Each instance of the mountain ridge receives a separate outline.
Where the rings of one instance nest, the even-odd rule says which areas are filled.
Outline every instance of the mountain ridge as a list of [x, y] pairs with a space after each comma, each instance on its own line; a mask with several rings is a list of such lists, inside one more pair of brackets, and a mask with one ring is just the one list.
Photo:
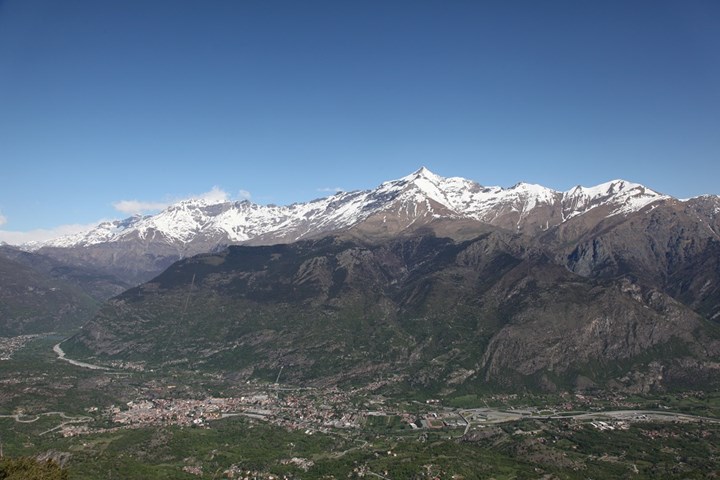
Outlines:
[[248, 201], [222, 202], [204, 199], [184, 200], [168, 207], [155, 215], [135, 216], [122, 220], [103, 223], [90, 231], [22, 248], [48, 256], [68, 265], [98, 270], [123, 282], [136, 285], [151, 279], [177, 260], [202, 253], [219, 251], [229, 245], [270, 245], [334, 235], [354, 235], [367, 241], [383, 241], [396, 236], [430, 232], [457, 240], [474, 238], [492, 226], [536, 238], [559, 228], [570, 241], [579, 238], [601, 223], [614, 222], [666, 205], [683, 204], [713, 224], [720, 201], [715, 197], [704, 197], [683, 202], [638, 184], [623, 180], [613, 180], [594, 187], [577, 186], [563, 193], [538, 185], [522, 182], [508, 188], [483, 186], [476, 182], [460, 177], [442, 177], [423, 167], [407, 176], [382, 183], [376, 189], [345, 192], [303, 203], [295, 203], [287, 206], [259, 205]]
[[436, 391], [530, 388], [551, 391], [576, 382], [637, 392], [669, 388], [681, 382], [694, 383], [693, 375], [712, 376], [719, 366], [720, 338], [719, 327], [663, 292], [629, 278], [618, 280], [579, 276], [536, 251], [517, 234], [495, 228], [472, 240], [459, 242], [430, 235], [419, 235], [366, 244], [336, 236], [270, 246], [231, 246], [221, 252], [196, 256], [175, 263], [158, 277], [107, 302], [97, 316], [62, 346], [68, 354], [94, 362], [133, 362], [151, 369], [179, 365], [270, 381], [282, 365], [290, 381], [312, 385], [370, 381], [381, 374], [400, 373], [408, 377], [406, 388]]
[[559, 209], [559, 218], [546, 219], [545, 226], [557, 225], [600, 206], [613, 205], [612, 215], [636, 211], [655, 201], [672, 198], [635, 183], [624, 180], [614, 180], [592, 187], [577, 186], [562, 192], [538, 185], [520, 182], [511, 187], [487, 187], [461, 177], [442, 177], [423, 167], [415, 172], [400, 179], [384, 182], [375, 189], [340, 192], [332, 196], [286, 206], [260, 205], [247, 200], [235, 202], [214, 202], [204, 199], [182, 200], [153, 215], [137, 215], [121, 220], [105, 222], [87, 231], [50, 240], [22, 245], [26, 250], [38, 250], [44, 247], [64, 248], [101, 244], [135, 236], [145, 241], [157, 239], [173, 244], [185, 245], [204, 238], [229, 244], [246, 242], [264, 238], [287, 242], [352, 226], [383, 210], [389, 200], [401, 200], [409, 205], [433, 201], [446, 209], [438, 213], [431, 207], [426, 212], [436, 217], [459, 217], [505, 227], [511, 225], [498, 219], [509, 215], [517, 217], [515, 227], [520, 230], [533, 211], [544, 206]]

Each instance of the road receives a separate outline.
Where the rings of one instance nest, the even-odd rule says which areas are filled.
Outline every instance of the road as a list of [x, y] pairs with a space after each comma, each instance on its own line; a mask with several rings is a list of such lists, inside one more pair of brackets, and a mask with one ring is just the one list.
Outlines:
[[563, 414], [539, 415], [527, 410], [513, 410], [509, 411], [489, 408], [479, 408], [477, 409], [463, 409], [461, 416], [467, 423], [465, 433], [467, 433], [471, 425], [482, 425], [502, 423], [524, 419], [536, 419], [540, 420], [561, 419], [590, 420], [605, 420], [610, 419], [630, 421], [675, 421], [720, 423], [720, 419], [668, 411], [642, 410], [624, 410], [589, 412], [570, 412]]
[[[94, 420], [92, 417], [86, 416], [69, 416], [64, 412], [52, 411], [54, 412], [48, 412], [32, 415], [34, 416], [27, 416], [22, 414], [0, 415], [0, 418], [13, 418], [16, 422], [23, 423], [33, 423], [40, 419], [41, 416], [47, 416], [56, 415], [66, 420], [58, 425], [39, 434], [41, 436], [59, 429], [68, 424], [90, 422]], [[28, 417], [28, 419], [24, 419], [21, 417]]]
[[[90, 421], [94, 418], [87, 416], [68, 416], [65, 412], [53, 411], [43, 413], [30, 415], [20, 414], [0, 415], [0, 418], [14, 418], [17, 422], [24, 423], [33, 423], [37, 421], [42, 416], [47, 416], [56, 415], [61, 417], [64, 419], [72, 421]], [[21, 419], [21, 417], [35, 417], [29, 420], [25, 419]]]
[[555, 419], [570, 418], [584, 420], [603, 419], [612, 418], [617, 420], [654, 421], [680, 421], [697, 422], [701, 421], [715, 423], [720, 423], [720, 419], [668, 411], [644, 410], [618, 410], [614, 411], [604, 411], [588, 413], [582, 413], [574, 414], [570, 416], [556, 415], [534, 418], [551, 418]]

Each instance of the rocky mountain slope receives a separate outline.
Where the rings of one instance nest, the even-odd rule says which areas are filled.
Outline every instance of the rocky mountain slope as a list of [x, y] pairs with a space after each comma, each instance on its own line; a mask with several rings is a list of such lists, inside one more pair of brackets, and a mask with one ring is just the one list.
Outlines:
[[56, 331], [66, 332], [77, 328], [90, 319], [98, 309], [99, 304], [79, 287], [60, 278], [55, 278], [41, 271], [32, 268], [5, 255], [7, 250], [4, 246], [0, 251], [0, 336], [9, 336]]
[[189, 200], [178, 203], [153, 216], [137, 216], [120, 221], [106, 222], [87, 232], [25, 247], [59, 260], [66, 264], [100, 269], [105, 273], [135, 284], [148, 280], [180, 258], [220, 250], [230, 244], [266, 245], [319, 237], [352, 229], [357, 235], [380, 240], [426, 228], [434, 229], [440, 235], [455, 238], [471, 238], [488, 225], [534, 235], [565, 223], [577, 217], [592, 217], [594, 223], [602, 218], [627, 216], [670, 199], [641, 185], [619, 180], [588, 188], [578, 186], [566, 192], [560, 192], [537, 185], [520, 183], [510, 188], [486, 187], [460, 177], [444, 178], [423, 168], [398, 180], [386, 182], [372, 190], [339, 193], [330, 197], [287, 206], [259, 205], [246, 201], [213, 203], [203, 200]]
[[523, 183], [510, 188], [484, 187], [463, 178], [444, 178], [423, 169], [369, 191], [341, 193], [325, 199], [283, 207], [236, 203], [181, 202], [155, 216], [137, 217], [44, 245], [35, 251], [83, 268], [102, 268], [135, 283], [171, 265], [157, 277], [112, 299], [83, 330], [65, 344], [69, 354], [98, 361], [136, 361], [153, 367], [177, 365], [230, 372], [242, 378], [272, 379], [282, 366], [288, 379], [304, 383], [369, 381], [398, 372], [407, 387], [446, 391], [528, 387], [542, 389], [601, 386], [637, 391], [692, 385], [706, 388], [720, 380], [720, 199], [712, 195], [681, 201], [624, 180], [561, 192]]
[[114, 298], [82, 332], [64, 344], [65, 351], [103, 363], [111, 360], [136, 361], [152, 367], [176, 365], [232, 372], [239, 377], [272, 380], [282, 366], [287, 381], [307, 383], [360, 382], [395, 374], [404, 375], [406, 387], [437, 391], [528, 388], [551, 390], [562, 387], [602, 385], [637, 391], [718, 380], [720, 337], [717, 326], [664, 292], [630, 280], [595, 280], [574, 274], [539, 251], [520, 234], [494, 229], [464, 242], [424, 235], [370, 243], [340, 237], [263, 247], [232, 247], [220, 253], [202, 255], [180, 261], [152, 281]]
[[52, 257], [34, 252], [30, 252], [8, 245], [0, 245], [0, 256], [18, 263], [35, 271], [43, 277], [66, 283], [82, 291], [97, 301], [102, 302], [134, 286], [104, 272], [98, 268], [86, 267], [75, 264], [67, 264]]
[[546, 232], [539, 240], [545, 251], [555, 256], [556, 261], [574, 272], [587, 277], [612, 279], [625, 276], [663, 291], [686, 304], [708, 318], [720, 324], [720, 202], [718, 197], [700, 197], [686, 201], [667, 200], [654, 205], [645, 211], [632, 215], [603, 218], [594, 223], [587, 218], [579, 218]]

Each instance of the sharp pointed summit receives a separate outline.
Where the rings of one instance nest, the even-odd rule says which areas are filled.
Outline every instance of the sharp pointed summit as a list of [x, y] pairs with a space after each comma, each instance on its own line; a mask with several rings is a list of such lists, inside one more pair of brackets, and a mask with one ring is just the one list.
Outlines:
[[[419, 180], [427, 180], [432, 182], [436, 182], [444, 180], [444, 178], [434, 173], [424, 166], [410, 174], [403, 177], [395, 181], [413, 182]], [[390, 184], [392, 182], [385, 182]]]
[[439, 176], [434, 173], [424, 166], [423, 166], [413, 173], [413, 175], [417, 177], [432, 178], [439, 178]]

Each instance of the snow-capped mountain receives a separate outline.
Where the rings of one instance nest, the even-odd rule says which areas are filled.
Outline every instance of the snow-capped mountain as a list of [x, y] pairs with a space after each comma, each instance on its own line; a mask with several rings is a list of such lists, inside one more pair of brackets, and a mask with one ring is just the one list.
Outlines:
[[[528, 242], [535, 242], [538, 248], [551, 250], [550, 255], [567, 256], [577, 242], [586, 242], [599, 232], [623, 223], [630, 225], [626, 236], [633, 232], [631, 225], [653, 220], [646, 228], [670, 228], [670, 220], [681, 222], [680, 231], [699, 224], [701, 233], [714, 241], [720, 238], [720, 222], [717, 215], [720, 198], [713, 196], [680, 201], [629, 181], [616, 180], [592, 187], [575, 187], [565, 192], [527, 183], [519, 183], [509, 188], [487, 187], [460, 177], [442, 177], [422, 168], [402, 178], [386, 182], [371, 190], [338, 193], [329, 197], [285, 206], [260, 205], [246, 201], [230, 202], [196, 199], [179, 202], [154, 215], [132, 217], [122, 220], [103, 223], [86, 232], [24, 247], [72, 267], [89, 268], [127, 284], [137, 284], [148, 280], [179, 259], [202, 253], [218, 251], [231, 244], [268, 245], [322, 237], [329, 235], [347, 235], [373, 242], [396, 236], [433, 232], [439, 236], [468, 240], [492, 229], [519, 234]], [[656, 230], [647, 239], [658, 237]]]
[[27, 246], [31, 248], [87, 246], [133, 239], [184, 246], [196, 242], [207, 244], [287, 242], [352, 227], [375, 215], [396, 215], [406, 219], [407, 225], [438, 218], [463, 218], [506, 228], [522, 229], [538, 225], [547, 228], [601, 207], [608, 216], [638, 211], [649, 204], [668, 197], [638, 184], [617, 180], [589, 188], [578, 186], [566, 192], [560, 192], [538, 185], [519, 183], [509, 188], [482, 186], [475, 182], [459, 177], [443, 178], [423, 167], [408, 176], [382, 184], [374, 190], [341, 192], [329, 197], [287, 206], [259, 205], [248, 201], [215, 203], [202, 199], [186, 200], [173, 205], [155, 215], [131, 217], [123, 220], [103, 223], [89, 231]]

